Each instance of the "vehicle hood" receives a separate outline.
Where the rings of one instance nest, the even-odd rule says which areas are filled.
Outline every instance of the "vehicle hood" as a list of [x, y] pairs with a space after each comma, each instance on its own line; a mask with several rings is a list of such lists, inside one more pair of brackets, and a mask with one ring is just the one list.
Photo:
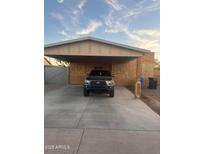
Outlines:
[[108, 76], [90, 76], [86, 77], [86, 80], [104, 80], [108, 81], [112, 80], [112, 77]]

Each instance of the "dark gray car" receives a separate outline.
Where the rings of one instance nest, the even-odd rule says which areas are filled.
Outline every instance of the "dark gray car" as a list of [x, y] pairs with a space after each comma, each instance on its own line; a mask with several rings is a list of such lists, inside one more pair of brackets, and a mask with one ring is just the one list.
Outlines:
[[89, 96], [90, 92], [101, 91], [109, 94], [110, 97], [114, 97], [114, 83], [112, 75], [110, 71], [109, 70], [95, 69], [89, 73], [84, 82], [84, 96]]

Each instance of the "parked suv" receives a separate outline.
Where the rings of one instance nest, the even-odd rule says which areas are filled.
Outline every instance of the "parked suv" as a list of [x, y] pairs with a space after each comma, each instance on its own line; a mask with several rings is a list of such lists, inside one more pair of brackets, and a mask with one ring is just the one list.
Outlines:
[[84, 82], [84, 96], [89, 96], [89, 94], [90, 92], [101, 91], [109, 94], [110, 97], [114, 97], [114, 83], [111, 72], [107, 70], [98, 69], [94, 69], [89, 73]]

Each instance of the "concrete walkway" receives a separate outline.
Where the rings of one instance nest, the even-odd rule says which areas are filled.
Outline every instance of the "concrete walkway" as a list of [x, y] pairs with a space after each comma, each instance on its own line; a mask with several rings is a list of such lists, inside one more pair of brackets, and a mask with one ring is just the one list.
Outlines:
[[159, 116], [155, 113], [139, 99], [135, 99], [132, 93], [124, 87], [116, 87], [115, 92], [115, 97], [113, 98], [108, 97], [103, 94], [99, 94], [84, 98], [81, 86], [64, 86], [50, 85], [45, 87], [45, 154], [58, 153], [98, 154], [123, 154], [127, 153], [132, 154], [138, 153], [139, 154], [159, 154], [159, 140], [160, 120]]

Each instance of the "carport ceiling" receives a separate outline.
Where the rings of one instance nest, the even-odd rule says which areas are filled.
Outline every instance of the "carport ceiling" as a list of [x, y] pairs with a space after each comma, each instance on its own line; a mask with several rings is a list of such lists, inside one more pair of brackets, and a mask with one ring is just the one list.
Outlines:
[[55, 58], [60, 60], [72, 62], [74, 61], [77, 62], [91, 62], [89, 61], [96, 62], [104, 62], [113, 61], [111, 62], [116, 61], [114, 62], [129, 61], [134, 59], [137, 57], [115, 57], [117, 56], [113, 57], [109, 56], [108, 57], [102, 56], [101, 57], [97, 56], [73, 56], [57, 55], [49, 55], [49, 57]]
[[44, 55], [47, 56], [53, 57], [64, 60], [82, 60], [86, 60], [85, 58], [93, 59], [93, 60], [97, 58], [97, 57], [101, 57], [102, 58], [97, 60], [111, 59], [109, 60], [122, 60], [122, 58], [125, 60], [129, 60], [143, 55], [145, 53], [150, 52], [149, 50], [133, 47], [121, 44], [108, 41], [96, 38], [90, 37], [83, 37], [85, 38], [81, 38], [73, 40], [72, 40], [56, 43], [45, 45], [44, 50]]

